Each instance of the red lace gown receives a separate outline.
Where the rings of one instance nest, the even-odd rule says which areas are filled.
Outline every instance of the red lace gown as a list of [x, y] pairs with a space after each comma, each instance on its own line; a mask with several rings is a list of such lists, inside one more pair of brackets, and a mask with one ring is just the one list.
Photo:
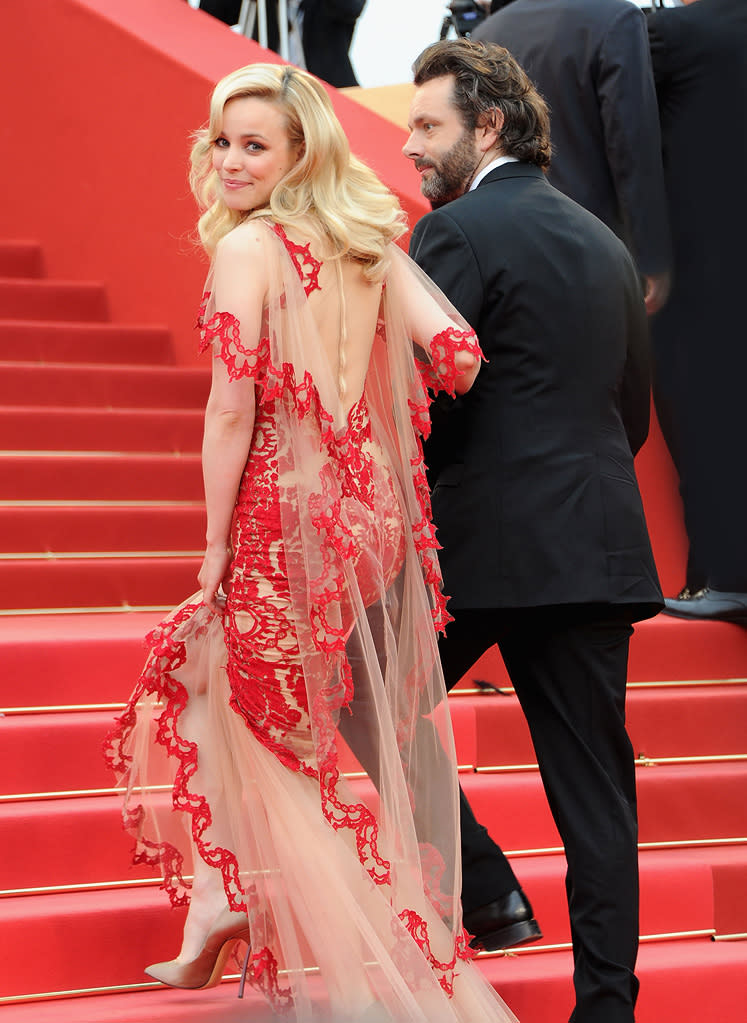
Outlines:
[[[265, 994], [274, 1010], [300, 1022], [359, 1019], [375, 1005], [380, 1019], [408, 1023], [503, 1021], [515, 1019], [472, 963], [461, 924], [457, 770], [435, 635], [446, 620], [420, 442], [429, 425], [427, 386], [454, 389], [456, 350], [478, 347], [473, 333], [409, 259], [393, 245], [361, 394], [345, 413], [311, 310], [322, 267], [306, 247], [292, 242], [279, 226], [266, 221], [263, 246], [271, 282], [260, 343], [246, 344], [235, 316], [213, 309], [209, 284], [200, 319], [202, 346], [224, 361], [232, 377], [251, 376], [255, 381], [256, 415], [251, 446], [235, 507], [230, 592], [222, 615], [212, 614], [196, 593], [149, 636], [151, 653], [126, 710], [107, 743], [107, 757], [127, 788], [123, 819], [136, 838], [135, 860], [158, 867], [173, 905], [187, 904], [195, 856], [219, 871], [231, 906], [248, 912], [252, 941], [248, 980]], [[427, 333], [416, 362], [406, 324], [414, 315]]]

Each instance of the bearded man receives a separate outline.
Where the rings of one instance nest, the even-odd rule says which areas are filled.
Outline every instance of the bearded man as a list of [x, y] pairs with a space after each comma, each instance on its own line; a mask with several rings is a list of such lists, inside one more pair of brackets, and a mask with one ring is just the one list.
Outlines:
[[[544, 175], [551, 156], [547, 107], [515, 60], [502, 47], [462, 39], [434, 44], [418, 57], [406, 153], [421, 175], [421, 190], [435, 208], [414, 227], [410, 253], [475, 328], [487, 360], [468, 396], [434, 405], [432, 435], [426, 450], [444, 581], [452, 617], [440, 649], [447, 686], [452, 686], [497, 642], [529, 725], [545, 790], [566, 851], [568, 900], [575, 962], [575, 1023], [632, 1023], [638, 984], [634, 971], [638, 938], [637, 825], [633, 751], [624, 726], [627, 659], [632, 623], [657, 613], [663, 603], [632, 462], [648, 431], [649, 385], [646, 311], [636, 266], [623, 243], [601, 221], [551, 186]], [[533, 940], [540, 931], [509, 863], [462, 799], [463, 920], [477, 947], [496, 948]]]

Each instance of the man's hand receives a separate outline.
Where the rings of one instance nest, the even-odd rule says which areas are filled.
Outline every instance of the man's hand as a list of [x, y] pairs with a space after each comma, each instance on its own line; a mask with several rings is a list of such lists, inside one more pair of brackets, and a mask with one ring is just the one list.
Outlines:
[[650, 316], [658, 311], [664, 306], [669, 294], [671, 279], [668, 273], [644, 276], [645, 287], [644, 292], [644, 298], [647, 314]]

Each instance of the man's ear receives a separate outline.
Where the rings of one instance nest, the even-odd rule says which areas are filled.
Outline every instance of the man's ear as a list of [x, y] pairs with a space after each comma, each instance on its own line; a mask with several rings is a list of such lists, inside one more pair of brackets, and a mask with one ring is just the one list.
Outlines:
[[484, 114], [476, 129], [476, 139], [477, 145], [481, 152], [486, 153], [493, 148], [498, 149], [501, 143], [501, 132], [504, 121], [504, 116], [501, 110], [497, 108], [493, 108]]

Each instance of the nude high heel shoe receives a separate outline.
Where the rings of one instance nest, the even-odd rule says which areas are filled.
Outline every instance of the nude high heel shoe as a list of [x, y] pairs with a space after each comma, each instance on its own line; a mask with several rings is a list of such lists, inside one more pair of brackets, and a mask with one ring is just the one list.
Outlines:
[[250, 947], [251, 937], [246, 914], [234, 912], [227, 906], [221, 913], [209, 931], [201, 950], [194, 959], [186, 963], [181, 963], [175, 960], [155, 964], [147, 967], [144, 972], [154, 979], [168, 986], [187, 989], [204, 989], [213, 987], [220, 983], [226, 962], [238, 941], [245, 941]]

